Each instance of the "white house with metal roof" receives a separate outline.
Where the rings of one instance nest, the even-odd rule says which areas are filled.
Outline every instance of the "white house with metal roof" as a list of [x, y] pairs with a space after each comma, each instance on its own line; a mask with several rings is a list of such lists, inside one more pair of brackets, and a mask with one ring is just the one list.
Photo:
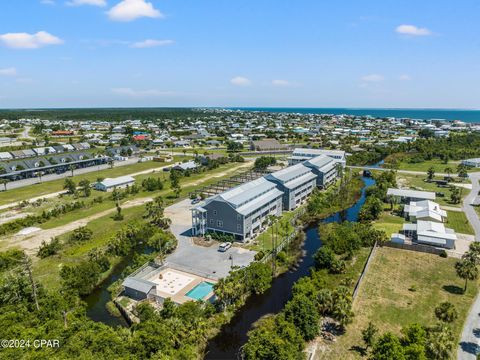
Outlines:
[[339, 162], [345, 167], [346, 163], [346, 155], [345, 151], [339, 150], [314, 149], [304, 148], [296, 148], [293, 152], [291, 157], [288, 158], [290, 165], [294, 165], [300, 163], [318, 156], [323, 155], [331, 157]]
[[111, 178], [107, 178], [102, 181], [95, 184], [95, 189], [101, 191], [105, 191], [107, 192], [112, 191], [115, 189], [120, 189], [125, 188], [134, 184], [135, 183], [135, 179], [133, 177], [129, 176], [121, 176], [123, 177]]
[[265, 176], [266, 179], [276, 184], [278, 188], [283, 194], [283, 208], [288, 211], [293, 210], [306, 200], [307, 198], [316, 186], [316, 181], [317, 177], [310, 168], [300, 163], [272, 173]]
[[443, 223], [447, 217], [447, 212], [441, 209], [439, 204], [435, 202], [428, 200], [425, 200], [416, 202], [412, 201], [408, 204], [404, 206], [404, 215], [406, 219], [413, 222], [419, 220], [431, 221]]
[[335, 181], [338, 175], [338, 169], [337, 169], [339, 162], [331, 157], [325, 155], [321, 155], [313, 158], [309, 160], [303, 162], [303, 165], [311, 169], [312, 171], [317, 177], [316, 181], [317, 187], [324, 189], [325, 188]]
[[412, 242], [450, 249], [454, 249], [457, 236], [454, 230], [449, 228], [445, 228], [444, 224], [438, 222], [418, 220], [416, 224], [404, 224], [401, 232], [414, 241]]
[[404, 189], [388, 188], [387, 193], [387, 197], [395, 197], [402, 202], [407, 203], [411, 201], [418, 201], [429, 200], [434, 201], [437, 195], [433, 192]]
[[218, 232], [233, 235], [236, 240], [245, 241], [254, 237], [257, 233], [261, 232], [270, 215], [279, 216], [282, 214], [282, 200], [283, 192], [278, 189], [275, 183], [269, 181], [264, 178], [260, 178], [240, 185], [220, 194], [211, 197], [205, 200], [204, 204], [192, 209], [192, 235], [197, 236], [202, 236], [209, 232]]

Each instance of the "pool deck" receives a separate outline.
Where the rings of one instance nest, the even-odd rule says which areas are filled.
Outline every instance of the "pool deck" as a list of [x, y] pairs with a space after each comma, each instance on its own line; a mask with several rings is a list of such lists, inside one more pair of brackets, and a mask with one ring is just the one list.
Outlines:
[[163, 298], [170, 298], [174, 303], [181, 304], [190, 301], [196, 301], [192, 298], [185, 295], [202, 282], [216, 283], [216, 281], [209, 278], [207, 278], [175, 269], [166, 266], [156, 270], [144, 277], [144, 279], [160, 285], [162, 283], [168, 282], [167, 286], [157, 286], [156, 291], [151, 294]]

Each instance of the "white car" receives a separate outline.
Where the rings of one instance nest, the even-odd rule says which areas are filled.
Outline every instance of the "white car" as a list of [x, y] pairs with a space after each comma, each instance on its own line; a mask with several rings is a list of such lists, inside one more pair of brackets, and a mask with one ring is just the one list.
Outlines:
[[230, 247], [231, 249], [232, 244], [228, 242], [224, 242], [219, 245], [218, 251], [222, 252], [226, 252]]

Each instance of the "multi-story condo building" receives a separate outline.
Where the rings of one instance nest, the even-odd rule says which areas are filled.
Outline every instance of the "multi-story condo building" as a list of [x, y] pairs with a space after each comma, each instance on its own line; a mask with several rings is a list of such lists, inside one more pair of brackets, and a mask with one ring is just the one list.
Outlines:
[[303, 165], [311, 169], [313, 173], [317, 176], [316, 183], [318, 187], [323, 189], [328, 187], [332, 183], [336, 180], [338, 173], [338, 167], [341, 163], [333, 158], [325, 155], [321, 155], [308, 160], [303, 162]]
[[276, 184], [269, 181], [262, 177], [253, 181], [240, 185], [225, 192], [214, 196], [207, 199], [204, 205], [192, 209], [192, 234], [195, 236], [203, 236], [209, 232], [217, 232], [234, 235], [235, 239], [241, 241], [245, 241], [252, 238], [263, 229], [270, 215], [279, 216], [282, 214], [282, 197], [283, 193], [277, 188]]
[[307, 199], [308, 195], [312, 192], [316, 185], [316, 180], [317, 176], [313, 173], [311, 169], [301, 164], [297, 164], [272, 173], [265, 176], [266, 179], [276, 184], [279, 190], [283, 191], [283, 208], [289, 211], [294, 209]]
[[318, 156], [323, 155], [328, 156], [336, 160], [341, 163], [344, 168], [346, 164], [346, 156], [345, 151], [339, 150], [312, 149], [306, 148], [297, 148], [293, 150], [292, 156], [288, 159], [290, 165], [294, 165], [300, 163]]

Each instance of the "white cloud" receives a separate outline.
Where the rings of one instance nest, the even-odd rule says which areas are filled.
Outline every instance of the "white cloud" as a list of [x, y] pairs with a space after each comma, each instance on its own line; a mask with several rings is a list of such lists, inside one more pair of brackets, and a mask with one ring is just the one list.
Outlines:
[[370, 74], [362, 77], [361, 80], [368, 83], [376, 82], [380, 82], [384, 81], [384, 77], [382, 75], [376, 74]]
[[90, 5], [94, 6], [105, 7], [107, 4], [106, 0], [71, 0], [66, 2], [66, 4], [69, 6], [75, 6]]
[[276, 80], [272, 80], [272, 85], [280, 87], [285, 87], [293, 85], [288, 81], [286, 80], [277, 79]]
[[163, 17], [163, 14], [158, 10], [154, 8], [153, 4], [144, 0], [123, 0], [108, 11], [107, 14], [111, 20], [117, 21], [121, 21], [125, 22], [132, 21], [140, 17], [159, 18]]
[[157, 97], [173, 95], [173, 92], [169, 91], [161, 91], [156, 89], [142, 90], [135, 90], [131, 88], [114, 88], [113, 87], [112, 92], [116, 94], [126, 96], [138, 98], [147, 97]]
[[130, 47], [135, 48], [148, 48], [164, 46], [174, 44], [174, 40], [161, 40], [147, 39], [147, 40], [136, 42], [131, 44]]
[[404, 25], [400, 25], [394, 30], [398, 33], [402, 35], [413, 36], [427, 36], [432, 35], [432, 33], [429, 29], [425, 28], [421, 28], [414, 25], [402, 24]]
[[403, 74], [399, 76], [399, 80], [404, 81], [408, 81], [412, 80], [412, 77], [410, 75], [406, 74]]
[[250, 80], [247, 78], [240, 76], [239, 76], [232, 78], [230, 81], [231, 84], [238, 86], [247, 86], [251, 85], [251, 80]]
[[24, 33], [8, 33], [0, 35], [0, 43], [2, 43], [6, 46], [11, 48], [20, 49], [35, 49], [50, 45], [57, 45], [65, 43], [63, 40], [59, 38], [44, 31], [40, 31], [34, 34]]
[[15, 68], [11, 67], [9, 68], [5, 68], [1, 69], [0, 67], [0, 76], [16, 76], [17, 74], [17, 72]]

